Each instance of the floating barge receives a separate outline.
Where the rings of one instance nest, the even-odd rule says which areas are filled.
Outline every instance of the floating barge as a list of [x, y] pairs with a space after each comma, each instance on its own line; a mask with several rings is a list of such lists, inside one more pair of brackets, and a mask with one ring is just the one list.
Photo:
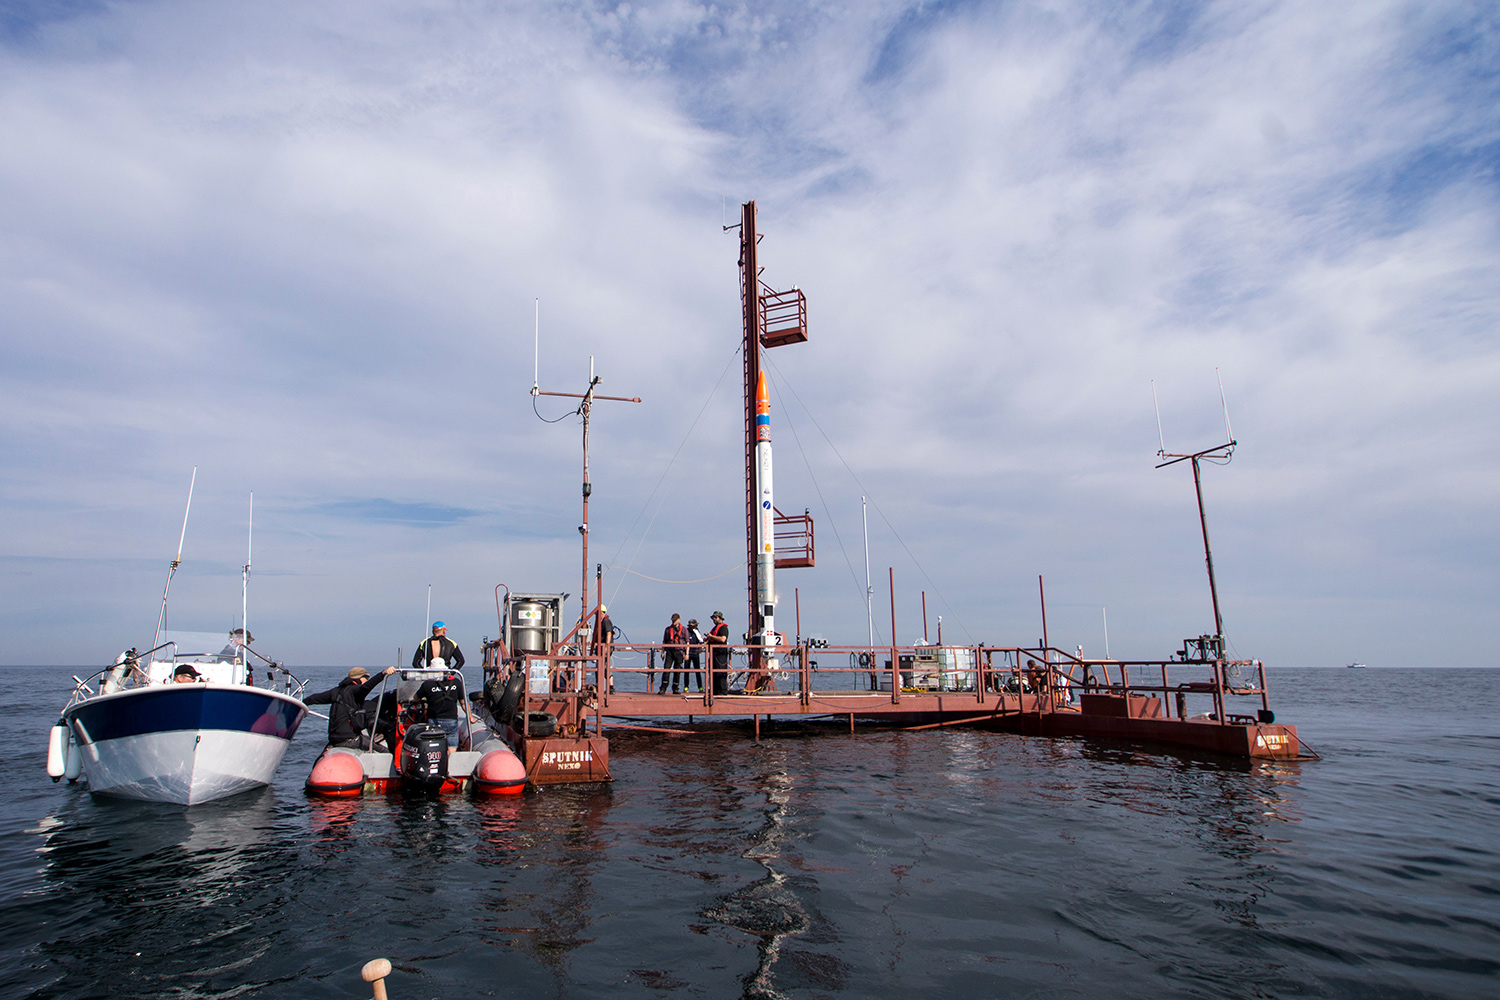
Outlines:
[[[743, 205], [739, 231], [743, 324], [748, 626], [739, 645], [687, 645], [686, 654], [699, 692], [665, 693], [660, 682], [669, 649], [660, 644], [612, 643], [603, 628], [602, 576], [596, 567], [591, 601], [588, 568], [588, 451], [590, 407], [597, 398], [637, 403], [638, 398], [596, 396], [592, 366], [585, 394], [532, 391], [532, 395], [576, 397], [584, 423], [582, 596], [576, 620], [564, 618], [565, 594], [513, 594], [503, 584], [495, 590], [501, 638], [485, 641], [486, 708], [495, 711], [501, 689], [525, 690], [518, 706], [502, 705], [532, 784], [609, 780], [607, 728], [666, 729], [661, 720], [752, 720], [758, 737], [762, 718], [846, 720], [915, 729], [971, 724], [1044, 737], [1109, 738], [1181, 747], [1248, 758], [1295, 759], [1317, 756], [1299, 740], [1295, 726], [1276, 723], [1261, 661], [1227, 659], [1202, 497], [1199, 460], [1227, 460], [1236, 444], [1226, 422], [1227, 444], [1191, 454], [1160, 453], [1160, 466], [1192, 462], [1216, 631], [1188, 640], [1167, 660], [1085, 659], [1049, 645], [1042, 597], [1043, 640], [1038, 647], [955, 646], [938, 643], [896, 644], [894, 577], [891, 586], [891, 646], [834, 646], [801, 634], [800, 610], [792, 638], [776, 630], [774, 571], [815, 565], [814, 526], [810, 514], [782, 515], [772, 493], [769, 399], [761, 366], [761, 351], [807, 341], [806, 298], [801, 290], [777, 291], [761, 282], [754, 201]], [[542, 719], [544, 732], [532, 736], [531, 719]]]

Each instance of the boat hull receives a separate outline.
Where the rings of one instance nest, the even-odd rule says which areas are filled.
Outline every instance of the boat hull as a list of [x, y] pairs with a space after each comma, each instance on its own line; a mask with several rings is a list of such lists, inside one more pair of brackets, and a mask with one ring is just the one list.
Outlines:
[[194, 684], [153, 686], [96, 697], [70, 707], [63, 715], [81, 752], [83, 769], [91, 793], [139, 800], [192, 805], [230, 796], [269, 783], [307, 709], [292, 697], [246, 686]]

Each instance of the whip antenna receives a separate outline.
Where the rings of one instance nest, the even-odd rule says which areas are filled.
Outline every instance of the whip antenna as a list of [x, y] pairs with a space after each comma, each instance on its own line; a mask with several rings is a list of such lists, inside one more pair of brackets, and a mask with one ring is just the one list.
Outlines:
[[1235, 440], [1232, 431], [1222, 379], [1218, 368], [1216, 368], [1216, 378], [1217, 378], [1221, 396], [1221, 401], [1226, 429], [1226, 440], [1234, 444]]
[[533, 395], [537, 394], [539, 387], [539, 297], [533, 301], [535, 307], [534, 324], [534, 378], [532, 390]]
[[253, 490], [250, 494], [247, 536], [247, 561], [243, 568], [242, 581], [242, 605], [241, 640], [248, 646], [250, 639], [247, 620], [248, 602], [248, 579], [251, 570], [253, 546]]
[[172, 579], [181, 563], [186, 530], [196, 478], [196, 466], [194, 466], [190, 483], [190, 487], [177, 552], [169, 567], [169, 572], [164, 589], [163, 599], [156, 631], [152, 644], [153, 649], [157, 646], [160, 635], [164, 627], [168, 595]]
[[1154, 380], [1152, 380], [1151, 384], [1153, 399], [1158, 426], [1160, 446], [1158, 456], [1165, 456], [1164, 435], [1162, 429], [1159, 404], [1155, 387]]

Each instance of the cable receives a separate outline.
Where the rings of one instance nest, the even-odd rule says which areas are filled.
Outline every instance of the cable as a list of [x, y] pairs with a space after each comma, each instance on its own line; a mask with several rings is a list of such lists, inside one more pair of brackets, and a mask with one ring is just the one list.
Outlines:
[[[971, 633], [922, 565], [917, 559], [873, 497], [870, 501], [909, 557], [927, 582], [931, 585], [936, 594], [972, 643], [975, 641]], [[816, 418], [788, 380], [788, 389], [812, 421], [851, 476], [867, 496], [871, 494], [816, 419]], [[781, 378], [786, 379], [768, 358], [768, 362]]]
[[[736, 345], [723, 370], [665, 469], [625, 536], [610, 563], [618, 559], [632, 533], [664, 482], [723, 381], [734, 361], [740, 354], [740, 346]], [[628, 571], [637, 557], [666, 497], [664, 495], [658, 503], [629, 561], [624, 568]], [[614, 602], [624, 581], [623, 577], [615, 586], [610, 596], [610, 603]]]
[[533, 406], [533, 410], [537, 417], [547, 423], [551, 424], [556, 423], [570, 416], [576, 416], [580, 414], [581, 406], [570, 411], [555, 419], [549, 419], [541, 416], [537, 407], [537, 396], [532, 394]]
[[611, 565], [607, 569], [618, 569], [625, 573], [635, 575], [655, 582], [671, 584], [694, 584], [712, 581], [741, 569], [747, 564], [743, 561], [725, 571], [710, 577], [696, 580], [671, 580], [653, 577], [633, 570], [628, 567], [623, 567]]
[[[791, 408], [781, 404], [786, 423], [792, 434], [824, 510], [851, 575], [851, 579], [862, 601], [866, 598], [866, 590], [860, 583], [837, 528], [836, 521], [822, 492], [805, 450], [800, 442], [800, 437], [791, 418]], [[782, 378], [780, 371], [776, 370], [778, 378], [772, 385], [780, 404], [779, 386]]]

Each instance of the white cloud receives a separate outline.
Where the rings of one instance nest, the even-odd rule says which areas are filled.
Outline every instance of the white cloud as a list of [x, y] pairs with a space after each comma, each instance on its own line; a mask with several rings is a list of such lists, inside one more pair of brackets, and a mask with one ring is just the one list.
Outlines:
[[[1208, 446], [1222, 432], [1213, 369], [1221, 370], [1242, 445], [1233, 465], [1205, 476], [1228, 628], [1240, 651], [1282, 663], [1494, 663], [1497, 449], [1495, 103], [1473, 72], [1493, 57], [1493, 29], [1460, 5], [1211, 5], [1190, 16], [1085, 4], [663, 4], [135, 4], [38, 25], [0, 51], [0, 212], [2, 660], [26, 661], [38, 623], [69, 623], [51, 656], [100, 660], [150, 619], [189, 467], [203, 467], [189, 551], [219, 569], [176, 586], [184, 615], [232, 613], [244, 493], [255, 488], [266, 544], [255, 585], [262, 640], [305, 662], [372, 661], [411, 637], [389, 624], [433, 582], [478, 639], [493, 585], [577, 590], [577, 426], [530, 415], [532, 300], [542, 299], [544, 385], [576, 391], [593, 353], [609, 392], [647, 400], [598, 410], [593, 562], [631, 558], [630, 525], [653, 525], [633, 568], [666, 579], [696, 579], [729, 569], [741, 555], [737, 363], [691, 435], [687, 433], [739, 337], [734, 238], [718, 231], [725, 203], [759, 199], [767, 281], [809, 290], [813, 340], [776, 353], [778, 499], [820, 516], [820, 569], [784, 577], [824, 635], [862, 634], [861, 599], [832, 528], [858, 566], [858, 494], [869, 491], [925, 567], [928, 583], [873, 514], [872, 557], [907, 591], [940, 589], [975, 639], [1032, 639], [1035, 574], [1046, 572], [1064, 644], [1094, 644], [1097, 605], [1110, 605], [1115, 649], [1156, 656], [1207, 627], [1193, 500], [1184, 470], [1152, 471], [1154, 378], [1171, 447]], [[669, 610], [740, 609], [743, 577], [734, 573], [692, 589], [627, 578], [612, 603], [616, 621], [645, 636]], [[349, 514], [370, 499], [477, 511], [444, 527], [405, 526]], [[857, 483], [790, 395], [796, 391], [858, 475]], [[651, 491], [686, 438], [661, 494]]]

